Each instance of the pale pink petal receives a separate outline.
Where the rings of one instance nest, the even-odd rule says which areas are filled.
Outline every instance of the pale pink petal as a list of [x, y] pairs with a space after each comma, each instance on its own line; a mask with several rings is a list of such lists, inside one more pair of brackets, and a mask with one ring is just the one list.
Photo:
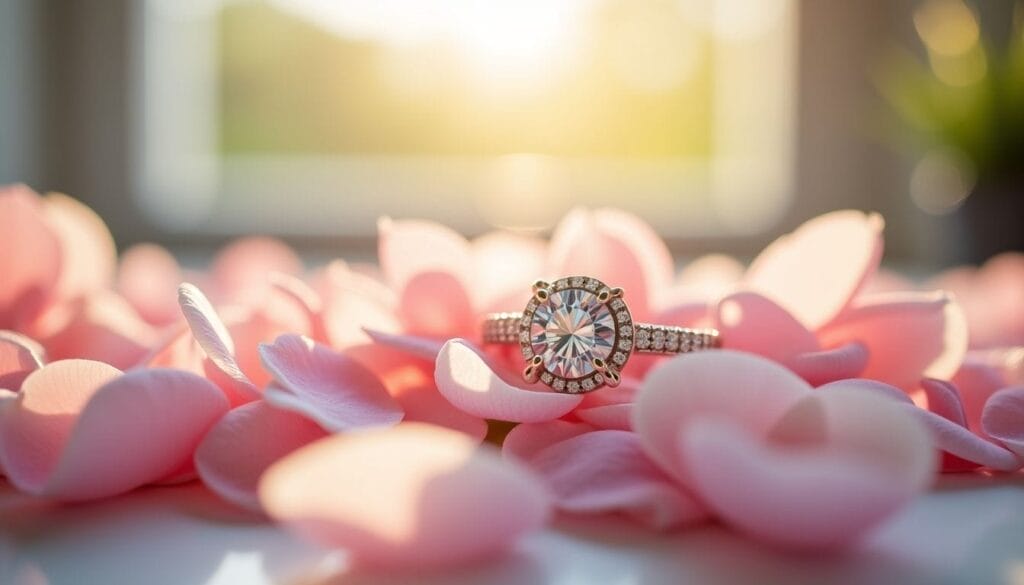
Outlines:
[[989, 398], [997, 391], [1008, 386], [1024, 384], [1024, 379], [1021, 375], [1024, 371], [1024, 348], [1006, 348], [968, 352], [961, 367], [953, 377], [952, 381], [960, 392], [969, 427], [976, 432], [982, 432], [981, 419], [984, 407]]
[[470, 283], [474, 262], [473, 253], [469, 242], [455, 231], [434, 222], [415, 220], [393, 220], [384, 217], [378, 224], [379, 239], [378, 244], [378, 255], [381, 268], [393, 290], [401, 291], [412, 278], [419, 274], [433, 272], [449, 274], [464, 285]]
[[580, 420], [601, 429], [620, 430], [632, 430], [632, 417], [633, 405], [629, 403], [612, 404], [587, 408], [579, 408], [573, 412]]
[[474, 300], [474, 306], [480, 307], [486, 312], [519, 311], [531, 295], [531, 284], [545, 274], [546, 244], [542, 239], [505, 232], [491, 232], [474, 240], [472, 244], [474, 285], [470, 292]]
[[300, 276], [304, 269], [302, 261], [292, 249], [278, 239], [258, 236], [237, 239], [219, 251], [213, 261], [210, 270], [210, 284], [218, 301], [245, 302], [251, 299], [253, 295], [261, 295], [269, 283], [268, 277], [272, 272]]
[[778, 239], [766, 248], [752, 263], [745, 277], [745, 285], [770, 298], [785, 308], [809, 329], [815, 329], [827, 323], [837, 316], [871, 277], [879, 264], [883, 248], [882, 234], [884, 223], [880, 215], [846, 210], [826, 214], [806, 222], [795, 231]]
[[585, 423], [573, 422], [565, 420], [553, 420], [539, 423], [525, 423], [517, 425], [507, 434], [502, 444], [502, 453], [506, 456], [516, 457], [523, 461], [527, 461], [543, 450], [550, 446], [584, 434], [596, 431], [596, 427]]
[[[259, 394], [255, 386], [239, 367], [234, 355], [234, 343], [224, 324], [203, 293], [193, 285], [186, 283], [180, 286], [178, 290], [179, 302], [184, 316], [196, 341], [206, 354], [210, 362], [232, 383], [227, 388], [232, 405], [258, 398]], [[218, 381], [218, 385], [225, 389], [225, 385]]]
[[400, 331], [401, 326], [396, 315], [397, 299], [394, 292], [381, 283], [369, 277], [354, 271], [340, 261], [334, 261], [323, 272], [322, 295], [324, 299], [323, 319], [327, 337], [335, 348], [342, 348], [365, 343], [369, 340], [363, 329], [366, 327], [385, 332], [394, 333]]
[[124, 251], [121, 256], [120, 267], [118, 272], [116, 289], [136, 310], [144, 320], [156, 325], [166, 325], [181, 318], [176, 294], [177, 288], [184, 278], [182, 271], [176, 260], [166, 249], [154, 244], [137, 244]]
[[370, 329], [366, 329], [366, 334], [376, 343], [384, 345], [406, 352], [412, 356], [428, 360], [435, 361], [446, 340], [436, 338], [411, 335], [405, 335], [391, 334]]
[[259, 350], [264, 365], [279, 386], [296, 398], [303, 406], [302, 410], [328, 430], [334, 432], [368, 426], [386, 426], [398, 423], [403, 417], [402, 410], [389, 394], [379, 379], [369, 370], [353, 359], [298, 335], [286, 334], [278, 337], [273, 344], [262, 344]]
[[547, 447], [529, 459], [529, 466], [540, 474], [554, 495], [555, 506], [562, 511], [580, 514], [596, 514], [619, 513], [635, 519], [652, 528], [664, 530], [705, 520], [707, 516], [706, 510], [647, 458], [635, 433], [618, 430], [604, 430], [579, 435]]
[[67, 360], [50, 364], [26, 378], [20, 394], [0, 405], [3, 463], [9, 479], [20, 489], [32, 494], [67, 501], [78, 501], [112, 496], [164, 478], [178, 471], [188, 462], [203, 435], [228, 410], [228, 404], [220, 391], [209, 381], [188, 372], [158, 369], [133, 371], [122, 375], [116, 369], [101, 363], [82, 360]]
[[511, 547], [521, 536], [544, 525], [549, 513], [550, 499], [542, 483], [519, 463], [503, 459], [464, 434], [420, 423], [404, 423], [394, 427], [326, 438], [299, 450], [271, 467], [260, 482], [260, 500], [269, 514], [303, 536], [325, 546], [345, 548], [358, 563], [395, 567], [445, 566], [490, 557]]
[[43, 366], [45, 353], [42, 347], [35, 341], [22, 335], [9, 331], [0, 330], [0, 388], [17, 392], [25, 378], [34, 371]]
[[130, 367], [140, 362], [157, 342], [159, 338], [157, 331], [139, 316], [132, 306], [116, 294], [108, 291], [101, 291], [65, 304], [62, 309], [66, 320], [55, 333], [43, 340], [49, 357], [54, 360], [75, 358], [90, 359], [105, 362], [122, 369]]
[[47, 220], [60, 242], [62, 258], [62, 267], [56, 293], [60, 298], [70, 299], [108, 288], [113, 284], [117, 258], [114, 240], [102, 219], [88, 207], [67, 195], [49, 192], [43, 199], [43, 207]]
[[924, 391], [928, 402], [928, 410], [961, 426], [967, 426], [966, 416], [958, 390], [954, 385], [946, 381], [927, 378], [921, 381], [921, 387]]
[[457, 408], [441, 395], [434, 384], [430, 384], [417, 387], [406, 388], [393, 396], [405, 414], [404, 420], [414, 422], [421, 422], [444, 427], [461, 432], [478, 441], [482, 441], [486, 435], [488, 430], [487, 422], [482, 418], [471, 415]]
[[4, 251], [0, 256], [0, 272], [3, 276], [3, 284], [0, 288], [0, 329], [23, 329], [38, 315], [53, 292], [59, 278], [62, 267], [62, 258], [60, 241], [45, 218], [40, 198], [30, 189], [22, 185], [0, 187], [0, 250]]
[[[284, 292], [275, 286], [269, 285], [259, 296], [259, 300], [247, 306], [228, 307], [224, 309], [224, 322], [235, 345], [234, 357], [240, 369], [256, 387], [264, 387], [270, 380], [270, 375], [263, 367], [258, 349], [260, 343], [270, 343], [281, 334], [292, 333], [309, 336], [315, 327], [317, 315], [311, 314], [303, 302], [299, 302], [293, 295]], [[268, 274], [268, 285], [274, 278]]]
[[303, 315], [303, 320], [308, 323], [309, 335], [312, 339], [318, 342], [328, 342], [326, 329], [323, 317], [324, 309], [322, 300], [313, 288], [297, 277], [281, 273], [270, 273], [269, 278], [274, 296], [289, 300]]
[[[845, 545], [855, 541], [904, 506], [914, 496], [926, 487], [934, 466], [934, 456], [926, 430], [885, 400], [865, 394], [843, 404], [843, 412], [834, 413], [827, 406], [821, 409], [829, 435], [825, 445], [798, 447], [768, 444], [733, 421], [705, 418], [694, 421], [681, 431], [681, 451], [694, 470], [692, 485], [699, 495], [727, 523], [760, 539], [790, 547], [822, 549]], [[848, 422], [841, 421], [845, 414], [851, 415]]]
[[744, 275], [745, 267], [737, 260], [730, 256], [722, 254], [708, 254], [697, 258], [687, 264], [677, 278], [675, 288], [674, 297], [678, 300], [713, 302], [736, 288]]
[[455, 339], [445, 344], [437, 358], [435, 377], [438, 389], [452, 404], [470, 414], [483, 418], [517, 422], [540, 422], [561, 417], [577, 406], [582, 398], [578, 395], [563, 394], [542, 390], [532, 390], [516, 387], [503, 380], [485, 360], [465, 340]]
[[694, 328], [709, 327], [714, 327], [715, 305], [703, 302], [685, 302], [669, 306], [655, 313], [651, 320], [655, 323]]
[[782, 307], [769, 299], [756, 293], [739, 292], [722, 299], [717, 308], [717, 327], [721, 333], [723, 347], [758, 354], [784, 364], [790, 363], [796, 355], [818, 351], [820, 348], [814, 335]]
[[474, 334], [479, 328], [468, 290], [458, 278], [448, 273], [436, 272], [423, 272], [409, 277], [402, 289], [399, 300], [398, 315], [407, 333], [424, 336], [466, 337]]
[[701, 418], [727, 418], [757, 437], [765, 434], [794, 403], [811, 391], [811, 386], [777, 363], [755, 355], [726, 350], [687, 354], [668, 360], [651, 371], [638, 392], [633, 410], [633, 425], [651, 458], [676, 477], [686, 482], [694, 472], [686, 467], [679, 453], [678, 434], [681, 429]]
[[788, 364], [791, 369], [813, 386], [817, 386], [839, 380], [859, 377], [866, 367], [869, 357], [869, 353], [865, 345], [859, 342], [851, 342], [837, 348], [826, 350], [803, 353], [794, 357]]
[[918, 419], [930, 432], [936, 449], [944, 453], [942, 471], [962, 471], [982, 466], [1001, 471], [1011, 471], [1020, 467], [1020, 463], [1012, 453], [1001, 447], [972, 432], [959, 423], [917, 406], [905, 392], [893, 386], [872, 380], [860, 379], [851, 379], [831, 383], [818, 388], [816, 393], [825, 394], [833, 392], [851, 392], [871, 393], [895, 402], [910, 415]]
[[989, 436], [998, 441], [1016, 454], [1024, 465], [1024, 387], [1014, 387], [1001, 390], [992, 396], [986, 404], [982, 418], [982, 425], [985, 431]]
[[293, 412], [276, 408], [261, 399], [234, 408], [220, 419], [205, 436], [195, 452], [195, 466], [201, 479], [208, 487], [226, 500], [246, 509], [258, 511], [260, 507], [257, 491], [258, 483], [265, 470], [273, 463], [299, 448], [328, 435], [326, 431], [312, 420]]
[[669, 292], [673, 277], [673, 261], [665, 244], [649, 225], [637, 217], [620, 210], [604, 208], [595, 210], [576, 209], [567, 214], [556, 228], [550, 244], [547, 276], [554, 278], [573, 275], [584, 275], [598, 278], [608, 285], [624, 288], [634, 317], [643, 319], [650, 315], [653, 308], [661, 304], [659, 297]]
[[869, 349], [869, 360], [862, 376], [883, 381], [907, 390], [914, 388], [922, 377], [949, 379], [960, 366], [967, 348], [967, 331], [963, 314], [955, 300], [941, 293], [907, 293], [885, 295], [861, 299], [818, 335], [823, 346], [836, 346], [855, 341], [862, 343]]
[[[895, 271], [880, 266], [861, 291], [862, 294], [875, 294], [914, 290], [918, 287], [914, 282], [901, 274]], [[931, 287], [938, 289], [944, 288], [942, 287]]]

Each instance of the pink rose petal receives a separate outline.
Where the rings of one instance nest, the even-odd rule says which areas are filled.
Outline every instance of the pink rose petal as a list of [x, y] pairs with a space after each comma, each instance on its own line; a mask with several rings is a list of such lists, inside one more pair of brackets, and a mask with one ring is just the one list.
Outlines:
[[176, 260], [166, 249], [154, 244], [136, 244], [122, 253], [116, 289], [135, 309], [144, 320], [156, 325], [165, 325], [180, 319], [180, 310], [177, 302], [176, 291], [178, 285], [183, 279], [183, 274]]
[[650, 315], [654, 307], [660, 304], [659, 296], [670, 290], [673, 276], [673, 263], [670, 253], [662, 240], [652, 228], [638, 217], [616, 209], [604, 208], [595, 210], [576, 209], [567, 214], [555, 229], [550, 245], [547, 275], [553, 277], [584, 275], [599, 278], [609, 286], [625, 288], [634, 318], [643, 319]]
[[860, 376], [866, 367], [869, 357], [869, 353], [866, 346], [859, 342], [851, 342], [834, 349], [809, 352], [798, 355], [791, 359], [789, 367], [802, 378], [812, 385], [817, 386], [838, 380], [853, 378]]
[[706, 510], [648, 459], [634, 433], [617, 430], [605, 430], [587, 433], [567, 439], [545, 448], [529, 459], [530, 466], [539, 473], [553, 493], [556, 508], [570, 513], [591, 514], [621, 513], [655, 529], [664, 530], [705, 520], [707, 516]]
[[886, 294], [860, 300], [819, 334], [819, 338], [824, 346], [837, 346], [853, 341], [863, 343], [869, 350], [868, 364], [861, 376], [883, 381], [907, 390], [914, 388], [922, 377], [948, 379], [958, 370], [967, 349], [966, 323], [957, 302], [943, 294], [920, 293]]
[[435, 361], [446, 341], [435, 338], [412, 335], [403, 335], [391, 334], [370, 329], [366, 329], [366, 334], [376, 343], [406, 352], [411, 356], [421, 358], [426, 360]]
[[299, 448], [328, 435], [327, 431], [305, 416], [271, 406], [266, 401], [258, 400], [234, 408], [216, 423], [195, 450], [195, 467], [200, 477], [209, 488], [226, 500], [246, 509], [257, 511], [261, 510], [257, 491], [258, 483], [265, 470], [272, 464]]
[[22, 185], [0, 187], [0, 250], [6, 251], [0, 255], [0, 272], [3, 276], [3, 284], [0, 288], [0, 329], [23, 329], [40, 313], [57, 284], [62, 270], [62, 255], [60, 241], [45, 217], [40, 198], [30, 189]]
[[988, 435], [1015, 453], [1024, 465], [1024, 387], [1014, 387], [1001, 390], [992, 396], [986, 404], [982, 418], [982, 427]]
[[775, 362], [750, 354], [726, 350], [688, 354], [673, 358], [652, 370], [638, 392], [633, 409], [633, 427], [640, 437], [649, 456], [670, 473], [686, 484], [695, 472], [687, 467], [679, 453], [678, 434], [681, 429], [701, 418], [726, 418], [755, 437], [764, 435], [793, 404], [811, 391], [811, 387], [791, 372]]
[[990, 397], [1000, 389], [1013, 385], [1024, 384], [1024, 380], [1017, 372], [1024, 363], [1024, 348], [1005, 348], [968, 352], [952, 381], [959, 390], [969, 427], [976, 432], [982, 432], [981, 419], [984, 407]]
[[68, 360], [51, 363], [27, 377], [20, 393], [0, 404], [0, 458], [10, 480], [20, 489], [31, 494], [66, 501], [80, 501], [115, 495], [162, 479], [180, 470], [189, 460], [203, 435], [228, 409], [227, 401], [213, 384], [193, 374], [172, 370], [141, 370], [123, 374], [104, 363], [82, 360]]
[[[264, 366], [273, 376], [277, 384], [297, 400], [301, 410], [326, 429], [334, 432], [368, 426], [386, 426], [398, 423], [403, 418], [403, 412], [374, 374], [355, 360], [301, 336], [286, 334], [278, 337], [273, 344], [259, 346]], [[268, 400], [275, 402], [269, 395]]]
[[478, 329], [479, 324], [476, 320], [468, 290], [457, 277], [447, 273], [435, 272], [423, 272], [409, 277], [402, 289], [399, 301], [398, 315], [407, 333], [422, 336], [460, 337], [473, 335]]
[[505, 232], [491, 232], [474, 240], [472, 244], [474, 287], [470, 290], [475, 306], [480, 307], [486, 312], [521, 310], [531, 295], [531, 284], [545, 273], [546, 243], [541, 239]]
[[488, 557], [508, 549], [521, 536], [540, 527], [548, 517], [549, 497], [541, 482], [519, 463], [502, 459], [461, 433], [420, 423], [404, 423], [399, 426], [346, 435], [336, 435], [304, 447], [271, 467], [260, 482], [260, 500], [269, 514], [303, 536], [325, 546], [346, 548], [357, 562], [392, 567], [433, 567], [457, 564]]
[[820, 350], [817, 340], [812, 333], [783, 308], [769, 299], [756, 293], [739, 292], [722, 299], [717, 308], [717, 324], [725, 348], [755, 353], [787, 365], [796, 355]]
[[951, 382], [926, 378], [921, 381], [921, 386], [924, 391], [928, 401], [928, 410], [961, 426], [967, 426], [966, 415], [957, 389]]
[[272, 273], [280, 273], [292, 275], [301, 275], [304, 269], [301, 260], [294, 251], [281, 241], [273, 238], [257, 236], [237, 239], [219, 251], [213, 261], [210, 270], [211, 279], [210, 284], [218, 301], [245, 302], [262, 294], [269, 283], [268, 276]]
[[539, 423], [525, 423], [517, 425], [507, 434], [502, 444], [502, 453], [506, 456], [516, 457], [523, 461], [527, 461], [543, 450], [550, 446], [580, 435], [592, 432], [598, 429], [592, 425], [564, 420], [552, 420]]
[[612, 404], [587, 408], [579, 408], [573, 412], [581, 421], [591, 424], [601, 429], [623, 430], [627, 431], [632, 430], [632, 417], [633, 405], [629, 403]]
[[149, 350], [158, 340], [158, 332], [140, 317], [130, 304], [113, 292], [101, 291], [66, 304], [61, 309], [66, 319], [56, 333], [43, 340], [48, 355], [53, 360], [77, 358], [102, 361], [123, 369], [137, 364], [148, 354]]
[[464, 285], [469, 283], [474, 260], [470, 244], [459, 234], [449, 228], [433, 222], [413, 220], [393, 220], [386, 218], [378, 223], [379, 239], [378, 254], [381, 268], [394, 290], [404, 290], [408, 282], [417, 275], [430, 272], [448, 274]]
[[393, 333], [400, 331], [401, 326], [395, 314], [397, 307], [397, 298], [392, 290], [372, 278], [354, 271], [340, 261], [334, 261], [323, 272], [322, 296], [324, 300], [323, 320], [327, 337], [333, 347], [343, 348], [368, 342], [364, 327], [384, 332]]
[[301, 311], [304, 322], [308, 323], [309, 336], [317, 342], [327, 342], [328, 338], [323, 318], [324, 307], [321, 299], [314, 289], [297, 277], [281, 273], [270, 273], [269, 279], [273, 293], [282, 299], [288, 301]]
[[879, 214], [866, 214], [858, 211], [846, 210], [826, 214], [806, 222], [795, 231], [778, 239], [770, 245], [753, 261], [745, 277], [745, 285], [768, 297], [781, 305], [809, 329], [816, 329], [835, 318], [871, 277], [879, 264], [883, 248], [882, 234], [884, 222]]
[[45, 353], [42, 347], [32, 339], [13, 332], [0, 330], [0, 388], [17, 392], [25, 378], [34, 371], [43, 366]]
[[70, 299], [111, 287], [116, 267], [116, 250], [113, 238], [102, 219], [88, 207], [72, 198], [60, 193], [48, 193], [43, 200], [43, 208], [48, 221], [60, 241], [62, 260], [62, 267], [56, 293], [61, 298]]
[[211, 363], [231, 382], [231, 386], [220, 385], [225, 388], [233, 406], [260, 397], [255, 386], [241, 370], [234, 356], [234, 343], [227, 329], [203, 293], [192, 284], [186, 283], [180, 286], [178, 292], [181, 309], [195, 339], [206, 354]]
[[472, 415], [484, 418], [516, 422], [540, 422], [561, 417], [577, 406], [581, 400], [580, 396], [540, 390], [530, 390], [513, 386], [502, 379], [482, 357], [465, 340], [455, 339], [445, 344], [438, 356], [435, 373], [438, 390], [455, 406]]
[[736, 288], [744, 275], [745, 267], [733, 257], [722, 254], [708, 254], [697, 258], [687, 264], [677, 278], [675, 297], [682, 300], [705, 302], [713, 302]]

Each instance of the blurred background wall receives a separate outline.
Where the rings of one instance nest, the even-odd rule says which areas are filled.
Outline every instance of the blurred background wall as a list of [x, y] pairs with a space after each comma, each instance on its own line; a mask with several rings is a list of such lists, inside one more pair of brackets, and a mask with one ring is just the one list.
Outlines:
[[[121, 245], [148, 239], [179, 247], [209, 246], [242, 231], [277, 234], [311, 250], [371, 254], [376, 216], [432, 216], [471, 235], [496, 226], [542, 233], [573, 205], [615, 204], [651, 220], [681, 256], [719, 250], [746, 256], [810, 216], [843, 207], [878, 210], [886, 216], [889, 261], [927, 268], [973, 259], [961, 208], [981, 176], [963, 149], [951, 153], [941, 139], [914, 130], [913, 91], [980, 86], [976, 50], [991, 50], [987, 67], [1021, 36], [1017, 2], [1002, 0], [966, 5], [957, 0], [840, 2], [783, 0], [498, 2], [482, 11], [457, 0], [436, 3], [220, 0], [103, 0], [89, 3], [53, 0], [0, 0], [0, 180], [70, 193], [105, 216]], [[990, 230], [1000, 233], [1022, 223], [1020, 177], [999, 167], [1001, 216], [1013, 222]], [[941, 77], [949, 58], [963, 79]], [[982, 110], [964, 101], [953, 112]]]

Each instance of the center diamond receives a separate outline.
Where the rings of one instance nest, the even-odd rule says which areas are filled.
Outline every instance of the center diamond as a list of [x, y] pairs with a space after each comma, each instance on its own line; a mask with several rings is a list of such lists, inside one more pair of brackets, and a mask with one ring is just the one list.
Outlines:
[[607, 359], [612, 350], [616, 335], [616, 325], [613, 315], [606, 305], [598, 301], [598, 295], [583, 289], [571, 288], [562, 291], [552, 292], [547, 300], [538, 305], [532, 319], [530, 329], [530, 342], [535, 354], [541, 356], [546, 370], [557, 376], [569, 379], [583, 377], [595, 371], [592, 360], [596, 358]]

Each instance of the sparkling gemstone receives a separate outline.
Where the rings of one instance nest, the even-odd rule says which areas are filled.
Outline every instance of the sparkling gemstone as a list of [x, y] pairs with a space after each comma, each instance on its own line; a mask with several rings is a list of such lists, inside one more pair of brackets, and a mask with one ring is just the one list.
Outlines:
[[616, 335], [616, 325], [612, 314], [606, 305], [599, 302], [597, 295], [584, 289], [572, 288], [565, 290], [553, 292], [548, 299], [540, 304], [534, 314], [530, 328], [531, 345], [535, 354], [542, 356], [545, 370], [564, 378], [579, 378], [594, 372], [593, 358], [607, 359], [612, 351]]

